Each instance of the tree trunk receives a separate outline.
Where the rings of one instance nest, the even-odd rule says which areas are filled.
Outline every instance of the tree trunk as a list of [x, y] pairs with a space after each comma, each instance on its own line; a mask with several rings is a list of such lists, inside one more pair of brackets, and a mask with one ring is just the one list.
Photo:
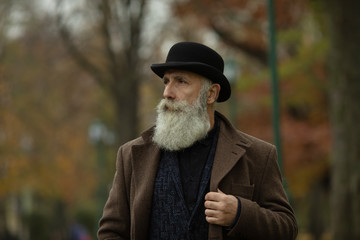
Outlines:
[[[147, 0], [127, 1], [115, 1], [105, 0], [86, 5], [91, 9], [93, 8], [98, 13], [97, 24], [94, 24], [94, 31], [101, 40], [100, 48], [104, 57], [103, 63], [91, 61], [88, 55], [84, 53], [74, 40], [64, 18], [61, 14], [56, 15], [60, 34], [68, 51], [81, 68], [87, 72], [93, 77], [109, 96], [114, 105], [115, 118], [114, 123], [116, 131], [116, 145], [122, 144], [134, 138], [138, 135], [138, 122], [137, 117], [139, 84], [142, 76], [139, 66], [141, 63], [141, 59], [139, 55], [139, 48], [141, 45], [141, 34], [143, 30], [144, 13]], [[119, 42], [121, 43], [121, 48], [115, 48], [113, 44]]]
[[328, 6], [331, 36], [330, 59], [331, 64], [330, 87], [330, 97], [333, 138], [332, 167], [332, 203], [331, 207], [332, 215], [332, 237], [337, 240], [360, 239], [360, 105], [360, 70], [359, 66], [360, 60], [360, 19], [359, 15], [360, 1], [355, 0], [349, 1], [332, 0], [324, 2]]
[[[127, 71], [124, 75], [122, 80], [122, 84], [119, 84], [118, 91], [117, 93], [112, 94], [113, 99], [115, 103], [116, 110], [115, 121], [117, 141], [117, 144], [120, 145], [138, 136], [138, 120], [137, 116], [138, 112], [139, 86], [139, 79], [142, 77], [137, 72], [137, 70], [132, 71]], [[134, 66], [136, 67], [131, 69], [140, 69], [138, 67]]]

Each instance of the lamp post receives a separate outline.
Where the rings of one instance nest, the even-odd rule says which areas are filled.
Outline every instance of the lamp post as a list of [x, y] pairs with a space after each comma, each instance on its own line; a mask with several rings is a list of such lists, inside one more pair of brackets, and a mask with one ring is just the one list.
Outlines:
[[276, 42], [275, 18], [275, 14], [273, 0], [268, 0], [268, 8], [269, 30], [269, 62], [271, 70], [271, 76], [273, 103], [273, 126], [275, 138], [275, 145], [277, 146], [278, 156], [278, 161], [281, 172], [283, 173], [282, 158], [281, 138], [280, 127], [280, 122], [279, 99], [278, 80], [277, 65]]
[[283, 182], [284, 188], [290, 201], [291, 201], [291, 197], [289, 192], [288, 192], [286, 179], [284, 173], [282, 157], [282, 146], [281, 142], [280, 121], [279, 99], [278, 78], [277, 65], [276, 42], [276, 38], [275, 17], [275, 13], [273, 0], [268, 0], [268, 10], [269, 32], [269, 62], [271, 70], [271, 81], [272, 87], [273, 107], [272, 116], [275, 144], [277, 148], [278, 158], [278, 163], [281, 173], [283, 177]]
[[[104, 175], [106, 158], [105, 153], [106, 151], [105, 146], [114, 143], [114, 136], [106, 127], [100, 120], [96, 120], [91, 123], [88, 131], [88, 135], [90, 142], [96, 149], [96, 161], [98, 169], [98, 174], [99, 178], [96, 196], [96, 203], [97, 207], [96, 212], [96, 217], [98, 221], [101, 218], [104, 204], [105, 204], [107, 192], [107, 186], [104, 180], [105, 173]], [[96, 230], [97, 228], [97, 220], [96, 222]]]

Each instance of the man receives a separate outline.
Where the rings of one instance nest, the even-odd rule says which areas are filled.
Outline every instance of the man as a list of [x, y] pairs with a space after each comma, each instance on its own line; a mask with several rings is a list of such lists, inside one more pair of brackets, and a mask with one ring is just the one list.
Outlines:
[[224, 102], [230, 97], [231, 91], [228, 80], [223, 74], [224, 63], [222, 57], [213, 50], [199, 43], [187, 42], [176, 43], [170, 50], [165, 63], [152, 65], [151, 69], [164, 81], [164, 98], [157, 107], [158, 116], [156, 122], [156, 126], [144, 132], [142, 136], [121, 146], [118, 151], [115, 176], [108, 200], [105, 206], [98, 233], [99, 239], [261, 239], [273, 239], [280, 240], [295, 239], [298, 231], [293, 211], [287, 199], [282, 185], [282, 181], [276, 158], [276, 148], [270, 144], [236, 130], [224, 116], [214, 110], [214, 102]]

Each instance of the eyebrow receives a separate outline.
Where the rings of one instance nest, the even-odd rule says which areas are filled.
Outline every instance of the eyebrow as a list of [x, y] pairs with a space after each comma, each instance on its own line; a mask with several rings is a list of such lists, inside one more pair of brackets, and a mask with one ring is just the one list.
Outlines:
[[187, 78], [185, 76], [181, 75], [176, 75], [175, 74], [174, 79], [179, 80], [186, 80]]
[[[175, 76], [175, 74], [171, 77], [176, 80], [181, 80], [188, 81], [189, 79], [188, 77], [181, 74], [176, 74]], [[169, 77], [165, 75], [164, 75], [162, 79], [164, 80], [162, 81], [168, 80], [171, 78]]]

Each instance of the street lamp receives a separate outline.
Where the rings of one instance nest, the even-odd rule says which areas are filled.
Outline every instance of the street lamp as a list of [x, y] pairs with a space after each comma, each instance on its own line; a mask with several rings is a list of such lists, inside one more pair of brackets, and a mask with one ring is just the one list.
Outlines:
[[114, 141], [114, 136], [100, 120], [94, 120], [90, 125], [88, 133], [90, 142], [94, 145], [101, 143], [108, 145], [112, 144]]
[[280, 121], [279, 92], [278, 79], [277, 63], [276, 42], [276, 35], [275, 16], [275, 12], [273, 0], [268, 0], [268, 9], [269, 31], [269, 62], [271, 70], [272, 95], [273, 99], [273, 128], [274, 132], [275, 144], [277, 148], [278, 158], [278, 163], [281, 173], [283, 176], [283, 182], [284, 188], [290, 201], [291, 201], [291, 197], [287, 187], [287, 183], [283, 167], [282, 150], [281, 136]]
[[[88, 135], [90, 143], [96, 147], [96, 160], [99, 173], [99, 179], [97, 193], [96, 197], [97, 209], [97, 220], [100, 219], [102, 215], [103, 207], [105, 203], [107, 194], [107, 185], [104, 180], [104, 175], [105, 165], [106, 159], [105, 154], [106, 148], [105, 150], [106, 145], [110, 145], [114, 143], [115, 139], [114, 134], [108, 130], [106, 126], [99, 120], [94, 120], [91, 124], [88, 131]], [[96, 230], [97, 228], [97, 221], [96, 222]]]

